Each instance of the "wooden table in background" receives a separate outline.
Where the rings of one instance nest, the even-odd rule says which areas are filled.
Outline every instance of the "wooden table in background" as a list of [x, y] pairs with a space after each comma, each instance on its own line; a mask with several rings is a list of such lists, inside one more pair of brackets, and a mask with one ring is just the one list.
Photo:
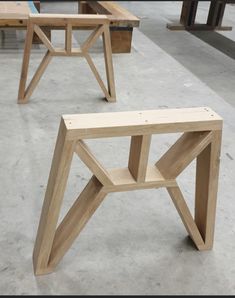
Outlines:
[[232, 30], [232, 27], [226, 26], [222, 26], [222, 23], [225, 10], [226, 4], [231, 3], [235, 3], [235, 0], [211, 0], [206, 24], [199, 24], [195, 23], [199, 0], [187, 0], [183, 2], [181, 13], [180, 22], [177, 24], [167, 24], [167, 27], [171, 30], [227, 30]]

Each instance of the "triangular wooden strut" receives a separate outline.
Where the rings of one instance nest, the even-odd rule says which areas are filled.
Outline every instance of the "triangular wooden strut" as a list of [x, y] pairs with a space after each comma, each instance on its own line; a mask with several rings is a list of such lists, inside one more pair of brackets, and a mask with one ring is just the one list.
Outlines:
[[[104, 16], [87, 16], [86, 18], [79, 16], [74, 16], [74, 18], [68, 18], [68, 15], [56, 15], [54, 18], [52, 14], [48, 21], [48, 15], [41, 14], [40, 16], [36, 15], [31, 15], [29, 19], [28, 23], [22, 68], [18, 96], [18, 103], [27, 103], [53, 56], [61, 56], [65, 57], [76, 56], [80, 56], [85, 58], [99, 85], [108, 101], [113, 102], [116, 100], [114, 77], [113, 68], [110, 35], [108, 23], [108, 19]], [[26, 87], [31, 49], [32, 45], [32, 40], [34, 31], [36, 33], [47, 49], [47, 51], [27, 88]], [[105, 65], [107, 82], [107, 89], [88, 52], [89, 50], [101, 35], [103, 38], [103, 44]], [[65, 49], [55, 48], [40, 27], [48, 25], [59, 26], [65, 29], [66, 34], [65, 39]], [[73, 27], [77, 28], [79, 26], [85, 26], [95, 28], [81, 47], [82, 48], [72, 48], [72, 31]]]
[[[100, 117], [96, 114], [95, 126], [90, 124], [94, 122], [94, 115], [74, 115], [62, 118], [56, 145], [49, 179], [34, 250], [34, 264], [35, 274], [43, 274], [51, 272], [65, 254], [86, 224], [108, 193], [140, 189], [166, 187], [169, 194], [191, 238], [199, 250], [211, 249], [213, 244], [216, 198], [218, 182], [219, 160], [221, 141], [221, 119], [209, 110], [201, 108], [203, 110], [191, 109], [181, 109], [183, 119], [182, 123], [169, 111], [155, 111], [156, 115], [146, 112], [144, 117], [136, 112], [129, 112], [130, 116], [124, 117], [122, 113], [110, 113], [104, 114]], [[131, 139], [128, 168], [108, 170], [98, 161], [87, 145], [82, 139], [91, 138], [112, 137], [128, 135], [129, 132]], [[73, 153], [77, 154], [85, 164], [94, 174], [69, 211], [56, 229], [63, 197], [72, 159]], [[196, 182], [195, 218], [193, 218], [176, 181], [177, 176], [197, 157]], [[178, 140], [159, 160], [154, 166], [148, 164], [148, 157], [152, 134], [162, 132], [179, 132], [184, 126], [186, 131]], [[190, 123], [190, 115], [194, 120]], [[202, 125], [198, 119], [202, 119]]]

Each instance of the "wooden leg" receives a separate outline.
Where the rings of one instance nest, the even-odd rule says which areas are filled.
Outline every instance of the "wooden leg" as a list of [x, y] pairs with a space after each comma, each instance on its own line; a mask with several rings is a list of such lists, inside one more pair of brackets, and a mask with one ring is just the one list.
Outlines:
[[103, 40], [104, 53], [105, 61], [106, 73], [108, 89], [110, 95], [109, 98], [106, 99], [111, 102], [115, 102], [116, 100], [116, 96], [114, 78], [113, 64], [112, 57], [112, 52], [111, 48], [110, 33], [109, 28], [106, 24], [104, 27]]
[[103, 186], [98, 180], [95, 176], [93, 176], [71, 208], [57, 229], [54, 239], [50, 258], [49, 263], [49, 268], [54, 268], [58, 263], [70, 247], [90, 218], [99, 206], [105, 197], [106, 193], [102, 191]]
[[55, 233], [60, 210], [65, 189], [69, 172], [75, 145], [74, 141], [66, 141], [66, 133], [67, 131], [63, 121], [61, 121], [60, 127], [58, 135], [48, 183], [44, 201], [42, 211], [33, 254], [33, 259], [35, 274], [44, 274], [50, 272], [51, 270], [48, 266], [49, 258], [52, 246]]
[[207, 22], [207, 25], [214, 27], [220, 27], [222, 24], [223, 17], [225, 9], [226, 3], [225, 1], [211, 1]]
[[185, 26], [188, 27], [193, 26], [195, 23], [196, 16], [198, 4], [198, 0], [190, 0], [188, 1], [183, 1], [181, 14], [180, 23]]
[[214, 232], [215, 218], [218, 184], [219, 168], [221, 140], [221, 131], [214, 131], [213, 134], [213, 138], [211, 144], [199, 155], [197, 159], [196, 176], [196, 186], [195, 209], [195, 221], [203, 238], [205, 245], [207, 249], [211, 249], [213, 245]]
[[32, 42], [34, 30], [33, 25], [31, 22], [29, 22], [27, 28], [26, 38], [24, 50], [24, 54], [22, 64], [21, 74], [19, 87], [18, 96], [18, 103], [24, 103], [25, 91], [28, 73], [29, 64], [31, 48], [32, 46]]
[[130, 53], [131, 51], [132, 40], [132, 36], [133, 28], [128, 28], [110, 27], [111, 41], [112, 53]]
[[169, 187], [171, 188], [167, 188], [168, 193], [169, 193], [176, 208], [181, 218], [183, 223], [191, 238], [194, 242], [196, 246], [199, 250], [203, 250], [204, 248], [204, 242], [201, 236], [197, 226], [193, 219], [193, 218], [187, 205], [184, 199], [179, 187]]
[[[18, 103], [27, 103], [30, 97], [37, 85], [39, 81], [47, 67], [52, 58], [52, 56], [50, 52], [54, 52], [54, 48], [45, 32], [44, 28], [41, 29], [38, 25], [34, 25], [29, 21], [27, 29], [26, 39], [24, 52], [24, 56], [22, 65], [22, 69], [20, 82], [18, 96]], [[36, 71], [27, 88], [26, 87], [28, 71], [29, 64], [30, 58], [30, 52], [31, 50], [34, 32], [37, 36], [44, 44], [48, 50], [45, 55]]]
[[84, 55], [85, 59], [86, 57], [87, 62], [97, 81], [105, 95], [106, 99], [109, 99], [110, 97], [110, 95], [103, 82], [93, 62], [89, 54], [87, 53], [85, 54]]
[[[213, 238], [215, 218], [216, 200], [218, 184], [219, 161], [221, 141], [221, 132], [206, 131], [204, 132], [194, 132], [184, 133], [181, 137], [160, 159], [156, 164], [157, 168], [165, 178], [176, 178], [187, 166], [194, 158], [197, 158], [196, 181], [195, 217], [195, 224], [194, 222], [185, 202], [179, 188], [168, 188], [168, 191], [171, 196], [182, 219], [186, 225], [187, 225], [187, 219], [190, 221], [188, 225], [193, 226], [193, 232], [186, 226], [189, 233], [199, 250], [211, 249], [213, 244]], [[197, 239], [201, 238], [197, 235], [201, 235], [202, 242]], [[195, 227], [198, 227], [196, 232]]]
[[175, 24], [167, 24], [167, 28], [171, 30], [192, 30], [195, 26], [195, 22], [198, 5], [198, 0], [186, 0], [184, 1], [183, 1], [181, 13], [180, 22]]
[[226, 3], [226, 1], [220, 0], [215, 0], [211, 1], [207, 22], [206, 24], [195, 24], [195, 20], [197, 11], [198, 4], [198, 0], [191, 0], [187, 1], [184, 1], [183, 3], [180, 21], [180, 24], [167, 24], [167, 28], [171, 30], [182, 30], [195, 31], [193, 30], [201, 31], [205, 31], [222, 30], [227, 31], [232, 30], [232, 26], [222, 26], [222, 21], [225, 9]]
[[19, 98], [19, 103], [27, 103], [29, 99], [40, 80], [48, 65], [52, 58], [52, 56], [49, 51], [48, 50], [41, 62], [32, 79], [24, 94], [24, 96], [23, 98]]

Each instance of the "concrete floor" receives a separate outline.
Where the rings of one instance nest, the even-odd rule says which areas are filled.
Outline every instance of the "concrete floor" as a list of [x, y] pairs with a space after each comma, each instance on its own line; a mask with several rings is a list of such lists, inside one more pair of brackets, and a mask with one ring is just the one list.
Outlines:
[[[16, 105], [24, 36], [22, 32], [7, 31], [0, 45], [0, 124], [0, 186], [1, 194], [0, 205], [0, 294], [235, 294], [235, 205], [234, 201], [235, 125], [235, 68], [234, 53], [235, 31], [223, 33], [205, 33], [171, 32], [165, 28], [166, 23], [179, 17], [180, 4], [171, 2], [127, 2], [122, 4], [141, 17], [141, 28], [134, 30], [132, 54], [113, 55], [118, 103], [110, 104], [102, 100], [102, 94], [83, 59], [54, 59], [34, 93], [28, 105]], [[165, 189], [139, 191], [111, 194], [100, 207], [53, 274], [36, 278], [33, 274], [31, 257], [61, 114], [167, 108], [209, 106], [224, 118], [224, 128], [214, 250], [206, 252], [198, 252], [193, 246]], [[115, 167], [127, 164], [129, 139], [123, 138], [112, 141], [110, 139], [88, 142], [106, 166]], [[88, 180], [91, 175], [75, 156], [62, 210], [62, 217]], [[191, 210], [193, 209], [194, 179], [194, 162], [178, 179]], [[151, 148], [150, 161], [154, 162], [176, 139], [178, 135], [154, 136]], [[32, 55], [31, 72], [39, 64], [43, 50], [43, 46], [35, 46]], [[61, 4], [57, 7], [43, 4], [43, 10], [65, 11], [72, 12], [76, 4]], [[235, 7], [228, 6], [224, 20], [226, 24], [235, 26]], [[98, 67], [103, 67], [99, 41], [92, 54]], [[53, 42], [60, 44], [64, 35], [57, 31], [53, 36]], [[207, 3], [200, 5], [201, 18], [205, 15]], [[78, 43], [80, 38], [76, 32], [73, 42]]]

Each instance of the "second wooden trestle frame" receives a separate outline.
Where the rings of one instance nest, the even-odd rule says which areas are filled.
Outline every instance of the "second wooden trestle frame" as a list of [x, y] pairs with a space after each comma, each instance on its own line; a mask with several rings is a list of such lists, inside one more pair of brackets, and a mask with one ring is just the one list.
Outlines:
[[[71, 57], [74, 56], [81, 56], [85, 58], [104, 94], [108, 102], [115, 102], [116, 98], [113, 66], [109, 27], [109, 21], [107, 17], [102, 15], [90, 15], [46, 14], [30, 14], [28, 20], [27, 31], [25, 45], [18, 96], [18, 103], [27, 103], [42, 76], [51, 60], [55, 56]], [[36, 33], [47, 49], [46, 53], [27, 87], [26, 87], [28, 75], [29, 64], [34, 32]], [[104, 58], [107, 82], [107, 87], [104, 83], [88, 51], [101, 35], [103, 39]], [[65, 37], [65, 48], [55, 48], [42, 29], [48, 26], [52, 28], [54, 27], [64, 29], [66, 34]], [[91, 29], [93, 31], [80, 48], [72, 48], [72, 30], [77, 27], [82, 28], [82, 27]]]

